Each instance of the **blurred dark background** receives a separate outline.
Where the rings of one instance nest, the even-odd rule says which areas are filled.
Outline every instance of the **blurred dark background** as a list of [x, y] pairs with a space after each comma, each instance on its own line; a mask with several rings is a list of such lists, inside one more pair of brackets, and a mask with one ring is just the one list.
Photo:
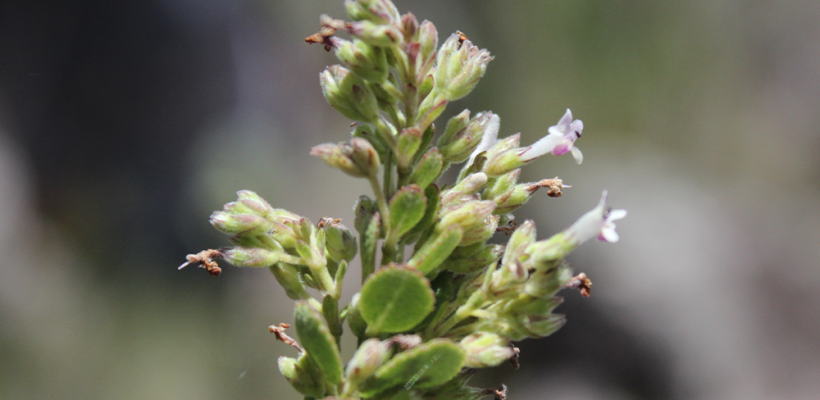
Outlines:
[[[162, 0], [132, 2], [19, 0], [0, 2], [0, 313], [0, 399], [164, 399], [299, 398], [277, 371], [276, 358], [293, 352], [266, 332], [268, 325], [291, 319], [292, 305], [266, 271], [228, 269], [216, 280], [199, 269], [175, 270], [186, 254], [228, 243], [208, 223], [208, 214], [234, 198], [236, 189], [253, 189], [273, 204], [313, 219], [336, 216], [351, 225], [354, 198], [370, 189], [307, 155], [311, 145], [346, 138], [350, 123], [327, 107], [318, 86], [318, 72], [336, 60], [319, 47], [304, 45], [303, 38], [317, 30], [319, 13], [343, 17], [342, 1]], [[595, 204], [602, 189], [609, 189], [611, 204], [631, 214], [619, 224], [620, 244], [585, 244], [570, 259], [577, 270], [589, 273], [595, 285], [591, 299], [570, 292], [562, 309], [570, 322], [550, 339], [522, 341], [522, 369], [501, 366], [476, 377], [475, 385], [509, 384], [512, 399], [815, 399], [820, 397], [820, 294], [820, 112], [820, 6], [819, 2], [592, 0], [556, 1], [395, 1], [400, 10], [435, 22], [442, 40], [457, 29], [497, 56], [473, 95], [448, 107], [444, 119], [464, 109], [494, 111], [502, 117], [501, 136], [521, 131], [524, 144], [539, 139], [569, 106], [587, 127], [578, 143], [586, 162], [577, 167], [570, 157], [546, 157], [524, 170], [525, 180], [560, 176], [574, 187], [558, 200], [539, 195], [517, 214], [537, 221], [541, 239], [562, 229]], [[349, 279], [346, 298], [356, 291], [356, 279]], [[353, 342], [346, 337], [345, 355], [351, 355]]]

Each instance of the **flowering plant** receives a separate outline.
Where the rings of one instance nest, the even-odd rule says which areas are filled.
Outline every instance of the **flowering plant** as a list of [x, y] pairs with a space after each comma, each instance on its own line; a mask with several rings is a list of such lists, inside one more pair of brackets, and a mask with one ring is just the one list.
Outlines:
[[[517, 225], [511, 213], [528, 201], [540, 187], [551, 197], [560, 197], [566, 185], [558, 178], [519, 184], [520, 167], [544, 155], [570, 153], [581, 164], [581, 152], [574, 145], [584, 127], [568, 110], [547, 135], [530, 146], [520, 147], [518, 134], [498, 140], [500, 118], [491, 112], [462, 112], [450, 119], [437, 139], [434, 123], [450, 103], [471, 93], [493, 57], [457, 31], [439, 47], [436, 27], [429, 21], [418, 22], [411, 12], [401, 16], [390, 0], [345, 0], [350, 22], [321, 16], [321, 31], [305, 39], [335, 53], [342, 64], [329, 67], [320, 74], [321, 89], [330, 106], [355, 122], [349, 141], [316, 145], [310, 153], [351, 176], [369, 181], [374, 197], [361, 196], [355, 204], [355, 228], [358, 238], [337, 219], [323, 218], [316, 224], [286, 210], [274, 208], [254, 192], [241, 190], [237, 199], [211, 215], [212, 226], [229, 235], [233, 247], [190, 254], [182, 267], [197, 262], [214, 276], [222, 272], [214, 259], [223, 259], [238, 267], [267, 267], [295, 303], [296, 340], [286, 334], [287, 322], [269, 327], [278, 339], [298, 349], [298, 358], [280, 357], [278, 368], [295, 389], [309, 398], [380, 399], [476, 399], [490, 395], [504, 399], [507, 389], [484, 389], [465, 386], [475, 369], [495, 366], [509, 360], [517, 369], [518, 350], [511, 342], [551, 335], [564, 324], [564, 316], [552, 313], [562, 300], [556, 293], [571, 286], [588, 296], [591, 283], [583, 273], [574, 277], [564, 257], [582, 243], [595, 237], [608, 242], [618, 241], [614, 221], [624, 217], [627, 211], [606, 209], [606, 191], [597, 206], [564, 231], [538, 242], [533, 220]], [[348, 305], [339, 305], [343, 278], [356, 254], [360, 256], [363, 286]], [[339, 350], [344, 321], [358, 340], [358, 348], [350, 361], [344, 364]], [[456, 183], [442, 185], [435, 183], [450, 166], [463, 163]], [[510, 235], [506, 245], [487, 243], [498, 231]], [[335, 35], [341, 32], [351, 35], [349, 40]]]

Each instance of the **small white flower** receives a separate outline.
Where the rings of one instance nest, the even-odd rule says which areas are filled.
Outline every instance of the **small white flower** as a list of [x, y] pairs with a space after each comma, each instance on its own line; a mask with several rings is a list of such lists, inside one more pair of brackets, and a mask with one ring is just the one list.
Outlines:
[[580, 120], [574, 120], [570, 108], [566, 112], [556, 125], [552, 126], [548, 129], [548, 135], [539, 140], [519, 153], [520, 161], [527, 162], [551, 152], [554, 155], [560, 155], [571, 152], [577, 163], [581, 164], [583, 160], [583, 156], [580, 150], [574, 146], [575, 140], [580, 137], [583, 129], [583, 122]]
[[614, 221], [624, 218], [627, 214], [627, 211], [622, 209], [611, 210], [606, 208], [607, 191], [604, 191], [598, 205], [592, 210], [588, 212], [581, 217], [565, 231], [566, 238], [577, 246], [586, 241], [596, 237], [600, 240], [612, 243], [617, 242], [619, 239]]

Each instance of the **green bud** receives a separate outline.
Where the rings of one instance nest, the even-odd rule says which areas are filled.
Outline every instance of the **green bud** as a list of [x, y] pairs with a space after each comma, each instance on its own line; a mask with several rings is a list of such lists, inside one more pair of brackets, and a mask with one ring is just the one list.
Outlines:
[[457, 247], [442, 265], [442, 268], [457, 273], [465, 274], [477, 271], [485, 268], [489, 265], [496, 263], [501, 257], [504, 251], [504, 246], [494, 244], [488, 245], [483, 242], [479, 242], [468, 246]]
[[360, 138], [367, 139], [377, 152], [380, 158], [384, 160], [387, 155], [389, 150], [389, 146], [380, 135], [375, 133], [375, 132], [369, 125], [361, 123], [357, 123], [353, 131], [351, 132], [351, 136]]
[[472, 201], [463, 204], [444, 214], [438, 226], [443, 228], [455, 224], [459, 225], [462, 229], [467, 230], [473, 228], [474, 226], [484, 224], [487, 217], [491, 215], [495, 207], [495, 203], [491, 201]]
[[365, 139], [353, 137], [349, 143], [332, 144], [328, 143], [315, 146], [311, 149], [310, 155], [319, 157], [329, 165], [338, 168], [344, 172], [354, 177], [375, 177], [378, 171], [380, 164], [380, 160], [378, 154], [369, 142]]
[[395, 233], [396, 237], [403, 235], [415, 226], [421, 220], [424, 215], [427, 201], [423, 190], [416, 185], [410, 185], [401, 188], [392, 198], [389, 205], [390, 221], [390, 227]]
[[[448, 104], [448, 100], [436, 94], [434, 95], [428, 95], [424, 99], [419, 107], [419, 114], [421, 118], [418, 126], [425, 129], [433, 123], [443, 112]], [[422, 85], [422, 89], [424, 89], [424, 82]], [[423, 93], [421, 89], [419, 92]]]
[[300, 278], [299, 269], [297, 266], [283, 263], [277, 263], [269, 268], [277, 281], [285, 290], [288, 297], [294, 300], [308, 299], [311, 296], [306, 292], [304, 284]]
[[446, 190], [442, 193], [442, 205], [447, 206], [463, 203], [465, 196], [469, 196], [476, 193], [484, 187], [488, 180], [487, 175], [483, 173], [479, 172], [470, 175], [463, 179], [450, 189]]
[[422, 157], [414, 168], [410, 176], [409, 181], [417, 185], [422, 188], [425, 188], [437, 180], [442, 171], [443, 165], [443, 159], [438, 149], [432, 148]]
[[336, 50], [336, 55], [353, 73], [366, 80], [379, 83], [384, 82], [388, 74], [388, 66], [384, 48], [373, 46], [355, 38], [352, 42], [337, 37], [333, 37], [333, 45]]
[[484, 74], [488, 64], [493, 58], [486, 49], [480, 49], [472, 44], [470, 40], [463, 40], [463, 35], [454, 32], [444, 43], [438, 53], [435, 80], [436, 89], [440, 92], [443, 97], [450, 101], [459, 99], [470, 93]]
[[417, 58], [417, 71], [420, 76], [424, 76], [432, 68], [438, 46], [438, 38], [437, 31], [433, 23], [425, 19], [418, 28], [418, 42], [421, 44]]
[[434, 270], [448, 257], [460, 242], [463, 234], [461, 227], [457, 224], [453, 224], [448, 226], [443, 226], [435, 232], [433, 236], [424, 243], [408, 262], [407, 265], [417, 269], [426, 274]]
[[420, 99], [426, 100], [428, 98], [434, 87], [434, 83], [433, 74], [429, 74], [424, 77], [418, 90], [418, 94]]
[[490, 180], [490, 183], [482, 194], [482, 199], [492, 200], [498, 204], [505, 202], [512, 194], [521, 172], [519, 168], [506, 174]]
[[495, 233], [498, 227], [499, 215], [491, 215], [484, 218], [484, 220], [479, 224], [464, 230], [464, 234], [461, 242], [458, 246], [465, 246], [477, 243], [483, 243], [490, 239]]
[[374, 374], [379, 367], [392, 357], [393, 351], [392, 341], [382, 341], [372, 338], [361, 343], [359, 347], [348, 364], [346, 370], [346, 375], [349, 381], [355, 384], [368, 378]]
[[345, 68], [339, 65], [333, 65], [324, 70], [320, 75], [320, 82], [324, 96], [332, 107], [348, 118], [358, 121], [367, 122], [374, 122], [379, 118], [377, 101], [373, 93], [362, 79]]
[[224, 233], [233, 235], [242, 234], [249, 234], [262, 233], [269, 228], [270, 225], [264, 217], [248, 214], [231, 214], [227, 212], [217, 211], [212, 214], [210, 218], [210, 222], [215, 228]]
[[373, 46], [390, 47], [402, 44], [404, 35], [399, 29], [391, 25], [379, 25], [366, 20], [350, 23], [349, 27], [349, 31], [352, 35]]
[[239, 267], [269, 267], [279, 262], [282, 253], [278, 252], [275, 252], [260, 248], [255, 248], [235, 247], [223, 252], [224, 259], [233, 265]]
[[345, 5], [348, 15], [355, 21], [368, 20], [378, 24], [390, 24], [400, 21], [399, 13], [392, 1], [388, 0], [345, 0]]
[[[446, 162], [459, 163], [468, 159], [473, 152], [479, 145], [485, 136], [494, 140], [498, 133], [500, 120], [496, 115], [491, 112], [482, 112], [478, 114], [465, 125], [463, 125], [464, 112], [453, 118], [459, 118], [453, 123], [452, 132], [449, 122], [446, 132], [439, 141], [438, 146]], [[469, 117], [469, 112], [465, 115]]]
[[572, 271], [562, 259], [551, 263], [551, 267], [547, 268], [539, 268], [529, 277], [524, 285], [524, 292], [535, 297], [546, 297], [553, 296], [559, 291], [565, 287], [568, 282], [572, 279]]
[[497, 177], [508, 173], [518, 168], [524, 164], [519, 158], [517, 154], [520, 138], [520, 134], [515, 134], [499, 141], [487, 151], [486, 160], [483, 171], [490, 177]]
[[288, 382], [299, 392], [307, 396], [311, 396], [317, 398], [323, 398], [325, 384], [317, 367], [309, 357], [302, 355], [298, 360], [288, 357], [279, 357], [278, 362], [280, 372], [284, 375]]
[[378, 204], [365, 195], [361, 195], [354, 206], [354, 211], [355, 215], [354, 224], [355, 229], [361, 234], [363, 234], [368, 225], [370, 220], [375, 213], [378, 212]]
[[470, 111], [466, 109], [462, 111], [462, 112], [455, 116], [451, 117], [447, 124], [444, 132], [437, 142], [437, 147], [443, 147], [451, 143], [455, 139], [456, 135], [464, 130], [470, 122]]
[[409, 168], [414, 156], [418, 150], [423, 138], [423, 132], [415, 127], [413, 127], [404, 129], [399, 135], [398, 140], [398, 164], [400, 168], [405, 169]]
[[404, 41], [408, 43], [412, 41], [415, 37], [419, 28], [419, 23], [416, 18], [412, 13], [409, 12], [401, 16], [401, 25], [404, 36]]
[[355, 256], [358, 250], [356, 238], [344, 225], [336, 223], [331, 223], [326, 225], [322, 228], [325, 232], [325, 247], [330, 258], [337, 262], [344, 260], [350, 262]]
[[363, 271], [362, 276], [363, 280], [375, 270], [376, 254], [379, 239], [382, 232], [381, 229], [381, 218], [379, 213], [375, 213], [369, 220], [365, 231], [360, 231], [361, 262]]
[[483, 368], [496, 366], [508, 360], [514, 356], [515, 352], [506, 339], [494, 333], [479, 332], [470, 335], [461, 340], [459, 343], [466, 355], [465, 367], [474, 368]]

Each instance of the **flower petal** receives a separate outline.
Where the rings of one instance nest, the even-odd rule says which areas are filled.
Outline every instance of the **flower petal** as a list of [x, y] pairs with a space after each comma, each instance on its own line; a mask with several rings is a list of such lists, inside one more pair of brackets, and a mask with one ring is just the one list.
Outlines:
[[606, 224], [601, 230], [599, 237], [599, 241], [600, 240], [612, 243], [615, 243], [619, 241], [619, 236], [616, 231], [614, 224]]
[[576, 147], [572, 147], [571, 152], [573, 157], [577, 163], [578, 164], [582, 164], [583, 160], [583, 155], [580, 149]]
[[625, 218], [627, 215], [627, 211], [623, 209], [616, 209], [611, 211], [607, 219], [607, 221], [613, 221]]
[[570, 109], [568, 108], [566, 112], [562, 118], [558, 121], [557, 126], [560, 129], [564, 132], [565, 132], [569, 129], [570, 125], [572, 122], [572, 114]]

